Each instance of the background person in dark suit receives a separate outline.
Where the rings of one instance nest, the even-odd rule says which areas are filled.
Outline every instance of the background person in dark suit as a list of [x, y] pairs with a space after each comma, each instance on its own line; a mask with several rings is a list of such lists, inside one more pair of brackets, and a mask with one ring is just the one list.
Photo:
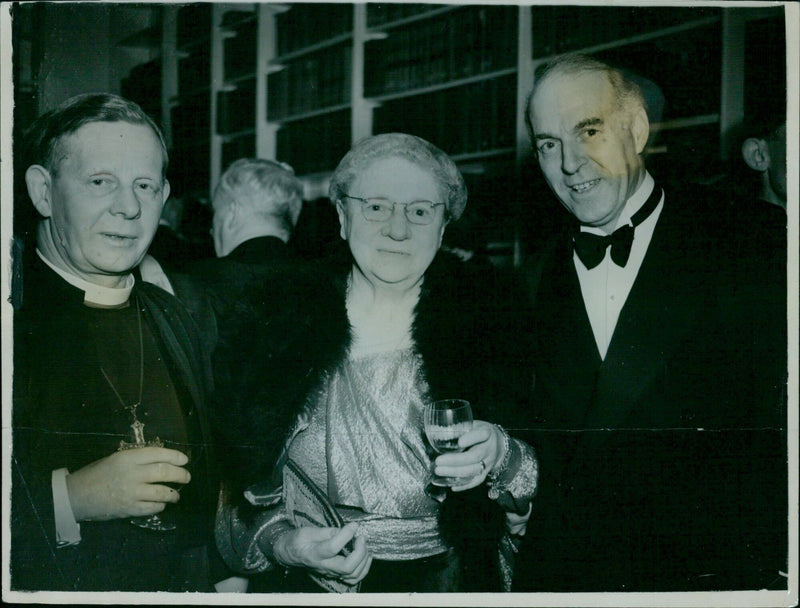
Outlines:
[[[29, 196], [40, 216], [35, 251], [29, 251], [15, 322], [11, 544], [11, 587], [20, 590], [113, 591], [214, 591], [212, 584], [227, 572], [217, 556], [211, 533], [218, 485], [204, 403], [211, 383], [208, 359], [193, 322], [174, 297], [150, 284], [135, 280], [133, 274], [153, 237], [168, 192], [166, 147], [159, 129], [136, 104], [110, 94], [87, 94], [72, 98], [36, 120], [26, 140], [30, 163], [25, 174]], [[156, 531], [131, 524], [160, 511], [175, 529]], [[159, 438], [164, 445], [127, 449]]]
[[272, 272], [293, 272], [292, 255], [287, 245], [299, 218], [303, 203], [303, 187], [290, 165], [266, 159], [242, 158], [231, 164], [221, 177], [212, 197], [213, 217], [212, 235], [217, 258], [202, 260], [188, 266], [184, 273], [169, 276], [176, 294], [186, 305], [201, 327], [208, 343], [213, 346], [216, 342], [220, 324], [234, 314], [244, 286], [258, 278], [264, 278]]
[[261, 263], [268, 262], [270, 258], [283, 257], [286, 253], [285, 245], [289, 240], [297, 223], [302, 207], [302, 184], [294, 175], [293, 169], [287, 164], [265, 159], [242, 158], [231, 164], [221, 177], [213, 196], [213, 233], [214, 247], [218, 258], [250, 258]]
[[643, 153], [650, 129], [641, 90], [620, 72], [587, 56], [556, 58], [538, 77], [529, 101], [527, 118], [540, 167], [552, 191], [573, 217], [573, 225], [553, 238], [526, 270], [535, 304], [535, 382], [528, 440], [539, 453], [542, 473], [520, 566], [515, 582], [519, 591], [654, 591], [786, 588], [787, 550], [786, 412], [780, 385], [786, 370], [786, 343], [759, 334], [757, 319], [774, 319], [786, 297], [764, 284], [757, 295], [745, 288], [750, 272], [739, 273], [729, 244], [745, 226], [722, 231], [724, 206], [692, 188], [664, 190], [645, 169]]

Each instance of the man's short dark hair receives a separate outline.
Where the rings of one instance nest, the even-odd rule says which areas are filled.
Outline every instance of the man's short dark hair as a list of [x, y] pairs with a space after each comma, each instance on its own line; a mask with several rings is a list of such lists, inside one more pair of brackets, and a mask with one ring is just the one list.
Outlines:
[[107, 93], [90, 93], [72, 97], [58, 106], [39, 116], [26, 132], [24, 138], [24, 150], [26, 166], [37, 164], [44, 167], [53, 174], [57, 173], [59, 161], [59, 147], [64, 138], [77, 130], [84, 125], [95, 122], [124, 122], [144, 125], [151, 128], [159, 141], [163, 156], [162, 177], [166, 177], [168, 158], [166, 142], [161, 131], [154, 121], [135, 103], [116, 95]]

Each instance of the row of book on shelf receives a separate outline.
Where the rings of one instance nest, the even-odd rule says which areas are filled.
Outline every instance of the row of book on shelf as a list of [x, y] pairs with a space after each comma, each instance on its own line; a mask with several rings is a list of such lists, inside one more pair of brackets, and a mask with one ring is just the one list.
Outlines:
[[162, 64], [161, 59], [157, 58], [133, 67], [127, 76], [120, 81], [120, 92], [122, 96], [139, 104], [143, 110], [160, 123], [161, 118], [162, 76]]
[[414, 3], [399, 2], [395, 3], [367, 3], [367, 27], [377, 27], [406, 19], [441, 8], [440, 6], [434, 4]]
[[183, 49], [190, 46], [200, 44], [210, 38], [212, 25], [212, 3], [198, 3], [187, 4], [183, 6], [177, 11], [176, 24], [176, 45], [178, 49]]
[[691, 21], [719, 16], [719, 9], [714, 7], [699, 7], [591, 6], [536, 5], [531, 7], [533, 58], [539, 58], [590, 47], [655, 31]]
[[388, 37], [367, 42], [365, 50], [365, 96], [377, 96], [469, 77], [517, 66], [518, 8], [514, 6], [466, 6], [459, 9], [414, 23], [403, 29], [389, 32]]
[[278, 56], [290, 53], [305, 48], [332, 38], [352, 32], [353, 26], [353, 3], [312, 3], [306, 4], [300, 3], [292, 5], [288, 11], [277, 14], [275, 18], [277, 37], [277, 52]]
[[269, 74], [267, 82], [268, 92], [268, 120], [276, 121], [302, 113], [348, 103], [351, 97], [352, 47], [349, 43], [343, 43], [287, 62], [283, 69]]
[[203, 89], [208, 90], [210, 86], [211, 76], [211, 61], [210, 48], [207, 46], [198, 46], [185, 56], [178, 60], [178, 94], [182, 96], [189, 95], [199, 90]]
[[235, 89], [228, 91], [220, 91], [217, 95], [217, 133], [224, 135], [255, 129], [256, 99], [256, 79], [254, 77], [238, 82]]
[[464, 85], [440, 90], [429, 93], [393, 99], [374, 109], [373, 132], [407, 132], [429, 140], [447, 153], [454, 156], [509, 149], [515, 145], [516, 120], [516, 74], [483, 80]]
[[232, 35], [224, 39], [224, 79], [229, 80], [238, 78], [248, 75], [254, 74], [256, 70], [258, 21], [253, 18], [230, 27]]
[[[515, 142], [516, 74], [504, 76], [480, 80], [462, 85], [385, 101], [374, 109], [373, 130], [377, 132], [399, 131], [412, 133], [431, 141], [453, 156], [513, 148]], [[278, 156], [289, 158], [298, 171], [313, 172], [332, 167], [347, 150], [350, 142], [350, 107], [340, 110], [291, 121], [282, 125], [277, 134]], [[255, 78], [239, 82], [235, 90], [218, 92], [216, 130], [218, 134], [251, 136], [255, 126]], [[209, 107], [201, 93], [171, 108], [175, 142], [207, 137]]]

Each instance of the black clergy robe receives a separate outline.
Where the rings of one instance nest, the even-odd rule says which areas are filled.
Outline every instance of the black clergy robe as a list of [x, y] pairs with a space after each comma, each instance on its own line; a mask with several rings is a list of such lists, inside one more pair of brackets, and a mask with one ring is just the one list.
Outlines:
[[[12, 512], [11, 525], [11, 588], [17, 590], [117, 591], [213, 591], [212, 583], [228, 576], [220, 569], [211, 529], [218, 486], [203, 403], [210, 384], [209, 366], [193, 322], [172, 296], [152, 285], [139, 281], [134, 287], [127, 306], [120, 309], [98, 309], [83, 304], [83, 292], [67, 283], [39, 260], [26, 266], [22, 304], [15, 317], [15, 359], [13, 400]], [[108, 521], [80, 522], [81, 543], [57, 548], [51, 479], [53, 469], [65, 468], [72, 472], [117, 450], [121, 440], [133, 442], [131, 412], [123, 407], [139, 399], [140, 385], [142, 401], [136, 417], [145, 422], [144, 433], [149, 440], [156, 434], [167, 446], [189, 453], [192, 481], [181, 489], [181, 502], [167, 505], [161, 517], [177, 524], [175, 532], [156, 532], [133, 526], [127, 518]], [[144, 352], [144, 383], [140, 383], [140, 353]], [[139, 320], [141, 324], [142, 349], [139, 343]]]

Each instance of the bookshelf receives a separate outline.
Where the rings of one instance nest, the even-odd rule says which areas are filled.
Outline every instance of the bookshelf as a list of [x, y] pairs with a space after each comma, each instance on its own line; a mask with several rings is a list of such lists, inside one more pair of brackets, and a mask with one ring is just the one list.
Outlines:
[[[429, 139], [460, 160], [478, 161], [482, 158], [503, 157], [512, 162], [516, 153], [515, 114], [517, 92], [518, 22], [519, 6], [469, 6], [395, 3], [391, 4], [320, 5], [294, 5], [275, 16], [275, 53], [267, 79], [267, 121], [277, 126], [273, 152], [306, 177], [308, 199], [325, 195], [326, 178], [352, 143], [364, 136], [377, 132], [408, 131]], [[460, 117], [458, 125], [446, 122], [456, 112]], [[487, 121], [474, 121], [474, 117], [487, 111]], [[323, 21], [330, 26], [324, 29], [312, 25]]]
[[[746, 23], [776, 13], [776, 9], [672, 6], [414, 4], [404, 3], [323, 3], [273, 4], [251, 3], [163, 5], [161, 80], [162, 118], [173, 150], [171, 179], [180, 190], [211, 191], [225, 167], [238, 156], [275, 157], [291, 164], [304, 181], [307, 201], [326, 195], [329, 174], [354, 141], [373, 133], [404, 130], [433, 141], [457, 160], [472, 192], [482, 197], [514, 197], [510, 219], [496, 208], [503, 200], [472, 200], [467, 212], [475, 214], [470, 229], [480, 249], [519, 252], [519, 241], [529, 239], [521, 225], [538, 222], [531, 214], [541, 210], [552, 215], [552, 200], [531, 160], [523, 107], [539, 66], [559, 54], [580, 51], [612, 61], [641, 75], [655, 103], [652, 118], [657, 136], [650, 142], [648, 166], [666, 177], [680, 177], [718, 162], [726, 131], [744, 115], [743, 75]], [[138, 68], [157, 82], [158, 61]], [[155, 88], [147, 96], [159, 97]]]

